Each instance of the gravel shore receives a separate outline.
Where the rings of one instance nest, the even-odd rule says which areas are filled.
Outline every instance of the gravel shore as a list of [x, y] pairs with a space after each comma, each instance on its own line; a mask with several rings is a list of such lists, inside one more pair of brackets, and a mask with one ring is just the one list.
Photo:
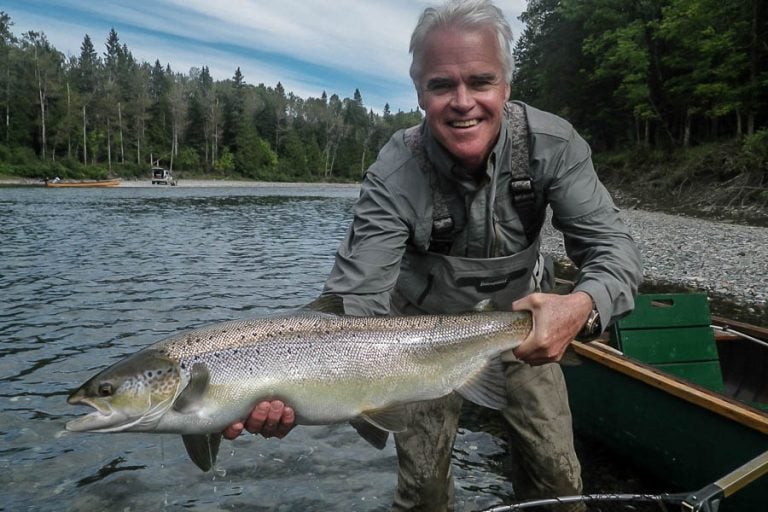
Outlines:
[[[747, 305], [768, 306], [768, 228], [733, 224], [634, 209], [621, 211], [622, 217], [639, 247], [642, 255], [645, 281], [660, 282], [703, 290], [709, 293]], [[543, 239], [543, 249], [561, 259], [566, 259], [561, 235], [546, 222]]]

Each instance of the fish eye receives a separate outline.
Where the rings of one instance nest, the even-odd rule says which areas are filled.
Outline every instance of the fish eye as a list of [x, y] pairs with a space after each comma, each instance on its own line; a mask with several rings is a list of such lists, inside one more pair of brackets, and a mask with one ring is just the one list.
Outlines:
[[113, 387], [111, 383], [105, 382], [106, 383], [102, 383], [99, 385], [98, 392], [99, 396], [103, 397], [107, 397], [112, 395], [113, 393]]

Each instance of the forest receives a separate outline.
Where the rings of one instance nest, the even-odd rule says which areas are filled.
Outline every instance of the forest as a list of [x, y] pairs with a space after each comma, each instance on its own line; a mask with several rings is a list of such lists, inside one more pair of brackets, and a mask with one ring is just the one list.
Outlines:
[[286, 90], [279, 82], [274, 86], [248, 84], [238, 67], [230, 80], [214, 81], [205, 65], [179, 74], [169, 64], [138, 62], [113, 28], [109, 32], [101, 54], [88, 34], [83, 37], [79, 55], [68, 59], [50, 44], [43, 32], [29, 31], [17, 37], [10, 31], [13, 23], [8, 13], [0, 12], [0, 103], [4, 120], [0, 143], [0, 174], [36, 178], [58, 176], [63, 178], [106, 177], [147, 177], [152, 164], [179, 170], [186, 176], [232, 177], [277, 181], [357, 181], [375, 158], [379, 149], [397, 129], [417, 124], [422, 117], [419, 111], [391, 113], [387, 104], [381, 114], [365, 108], [360, 90], [355, 89], [351, 99], [323, 93], [320, 98], [301, 98]]
[[[0, 12], [0, 104], [4, 121], [0, 138], [0, 174], [39, 176], [42, 169], [73, 177], [98, 173], [125, 176], [142, 175], [153, 161], [190, 173], [288, 181], [302, 180], [357, 181], [394, 130], [420, 122], [421, 112], [375, 112], [365, 106], [361, 92], [355, 88], [351, 98], [324, 94], [319, 98], [299, 98], [281, 85], [249, 84], [237, 68], [230, 79], [214, 81], [205, 65], [181, 74], [169, 64], [138, 62], [113, 28], [109, 31], [101, 53], [88, 35], [84, 36], [79, 55], [67, 58], [48, 42], [43, 31], [13, 35], [10, 15]], [[513, 46], [516, 64], [512, 96], [567, 118], [592, 145], [597, 161], [608, 174], [649, 164], [662, 187], [683, 187], [694, 180], [689, 173], [657, 168], [660, 162], [697, 166], [700, 177], [738, 184], [743, 195], [768, 201], [768, 7], [760, 0], [530, 0], [520, 18], [526, 27]]]
[[718, 216], [737, 209], [762, 216], [761, 222], [768, 222], [768, 4], [764, 0], [529, 0], [521, 19], [526, 26], [513, 51], [517, 65], [512, 94], [533, 105], [558, 114], [570, 120], [591, 145], [600, 178], [613, 190], [628, 193], [645, 206], [699, 212], [707, 210]]

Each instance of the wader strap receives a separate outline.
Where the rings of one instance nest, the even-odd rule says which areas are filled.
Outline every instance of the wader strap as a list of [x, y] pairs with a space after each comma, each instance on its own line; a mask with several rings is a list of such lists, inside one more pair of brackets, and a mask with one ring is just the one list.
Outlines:
[[505, 105], [505, 112], [508, 123], [508, 130], [512, 147], [509, 191], [514, 206], [523, 227], [528, 243], [531, 244], [537, 238], [543, 224], [543, 217], [538, 215], [536, 211], [536, 196], [529, 170], [528, 126], [526, 113], [523, 107], [517, 103], [510, 102]]
[[432, 163], [428, 158], [422, 141], [421, 124], [405, 130], [404, 141], [406, 145], [416, 158], [420, 168], [430, 176], [430, 186], [432, 195], [433, 213], [432, 229], [428, 251], [443, 254], [449, 254], [453, 241], [453, 233], [455, 226], [455, 221], [449, 210], [447, 200], [439, 185], [436, 172]]

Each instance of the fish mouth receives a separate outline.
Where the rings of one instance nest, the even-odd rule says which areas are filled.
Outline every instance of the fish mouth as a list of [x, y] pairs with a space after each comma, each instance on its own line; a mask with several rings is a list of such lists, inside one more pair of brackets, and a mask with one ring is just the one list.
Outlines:
[[81, 395], [78, 393], [73, 393], [67, 400], [68, 403], [74, 405], [83, 405], [91, 407], [96, 410], [77, 418], [66, 423], [65, 427], [67, 431], [76, 432], [107, 432], [119, 429], [125, 422], [126, 418], [122, 417], [116, 413], [108, 403], [101, 401], [97, 401]]

